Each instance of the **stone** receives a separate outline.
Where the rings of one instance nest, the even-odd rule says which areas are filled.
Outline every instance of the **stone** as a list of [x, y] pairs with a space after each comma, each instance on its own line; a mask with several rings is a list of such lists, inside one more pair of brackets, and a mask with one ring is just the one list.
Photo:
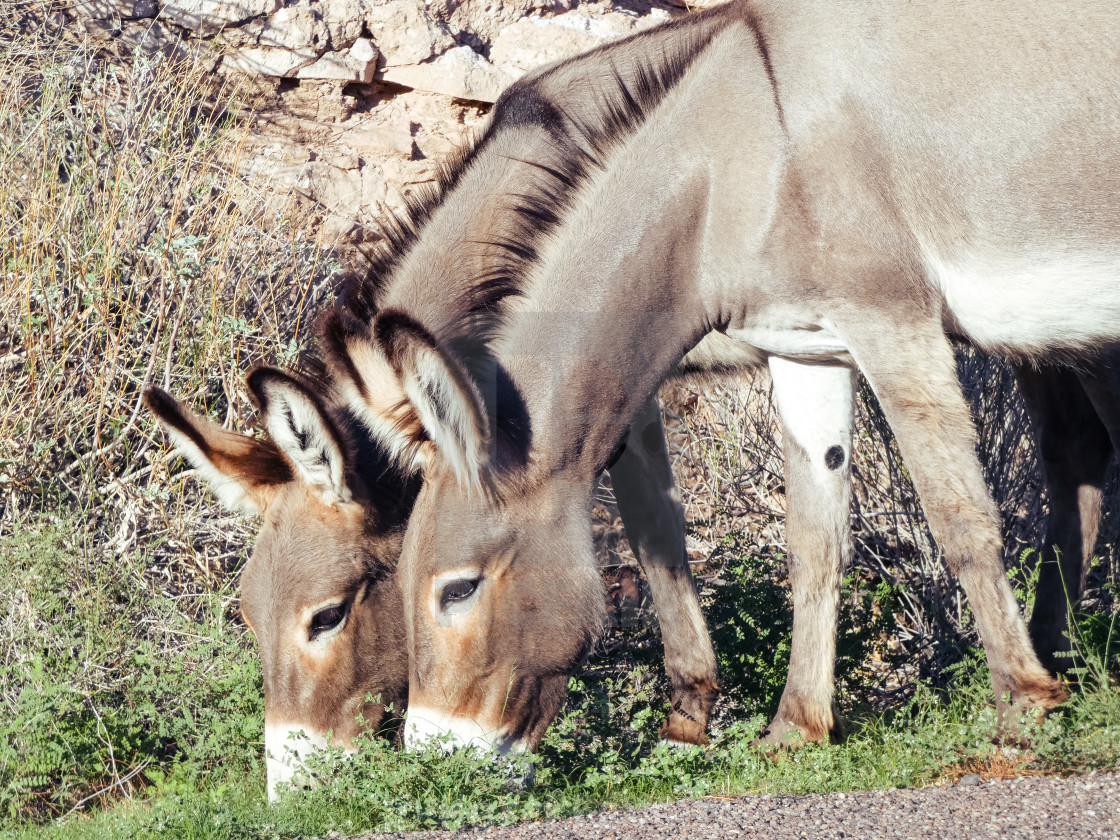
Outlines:
[[280, 48], [264, 47], [246, 47], [230, 51], [223, 60], [223, 68], [250, 74], [259, 74], [276, 77], [294, 77], [299, 69], [317, 60], [315, 52], [305, 51], [299, 52]]
[[294, 51], [312, 50], [318, 52], [326, 48], [329, 41], [329, 34], [325, 23], [317, 18], [310, 8], [303, 6], [286, 6], [268, 17], [258, 35], [258, 41], [261, 46], [279, 47]]
[[468, 141], [464, 139], [456, 141], [441, 133], [432, 132], [418, 135], [415, 139], [416, 147], [425, 158], [441, 159], [459, 150]]
[[79, 18], [99, 20], [133, 20], [154, 17], [159, 9], [155, 0], [74, 0], [72, 9]]
[[214, 35], [226, 27], [256, 17], [273, 14], [281, 8], [281, 0], [166, 0], [159, 13], [159, 17], [169, 20], [179, 26], [205, 37]]
[[275, 183], [295, 184], [310, 160], [310, 153], [304, 144], [292, 142], [282, 138], [270, 138], [264, 145], [255, 147], [252, 154], [243, 157], [238, 161], [239, 170], [246, 176], [259, 176]]
[[362, 184], [361, 208], [366, 215], [372, 218], [378, 216], [387, 202], [387, 187], [385, 179], [381, 171], [375, 166], [368, 164], [362, 166], [360, 171]]
[[332, 212], [345, 216], [354, 216], [361, 205], [363, 192], [363, 179], [359, 170], [344, 170], [321, 161], [310, 161], [305, 164], [295, 182], [296, 186], [305, 192], [324, 207]]
[[390, 150], [406, 155], [411, 155], [413, 147], [413, 138], [407, 125], [388, 125], [357, 128], [351, 129], [344, 134], [344, 141], [349, 147], [360, 152], [373, 149]]
[[108, 20], [92, 18], [78, 19], [78, 23], [81, 30], [94, 41], [103, 42], [111, 42], [118, 35], [120, 30], [116, 27], [114, 23]]
[[324, 162], [343, 170], [347, 170], [358, 169], [360, 165], [360, 160], [357, 152], [345, 145], [340, 145], [328, 150], [322, 150], [317, 154], [316, 159]]
[[320, 16], [328, 31], [332, 47], [336, 50], [348, 49], [361, 35], [364, 24], [364, 10], [360, 3], [349, 0], [323, 0], [311, 6]]
[[214, 38], [213, 42], [219, 44], [225, 48], [246, 48], [258, 46], [261, 32], [263, 31], [265, 23], [263, 19], [254, 19], [237, 26], [231, 26], [224, 29]]
[[319, 240], [325, 244], [337, 246], [360, 240], [361, 235], [360, 224], [351, 216], [343, 213], [327, 215], [319, 227]]
[[279, 102], [271, 106], [272, 112], [268, 116], [269, 121], [283, 123], [285, 131], [301, 142], [319, 143], [337, 132], [331, 126], [345, 122], [352, 114], [358, 103], [354, 97], [346, 95], [344, 90], [346, 82], [338, 80], [303, 80], [293, 86], [285, 85], [283, 90], [279, 91]]
[[493, 103], [513, 79], [510, 75], [496, 67], [466, 45], [448, 50], [433, 60], [416, 65], [385, 67], [378, 76], [381, 80], [420, 90], [437, 93], [461, 99]]
[[296, 74], [299, 79], [316, 79], [339, 80], [367, 83], [372, 81], [376, 70], [378, 55], [378, 51], [369, 39], [359, 38], [347, 49], [329, 52], [310, 64], [300, 68]]
[[420, 0], [399, 0], [395, 2], [371, 6], [366, 10], [365, 22], [387, 67], [418, 64], [454, 46], [454, 40], [445, 26], [433, 18]]
[[149, 20], [141, 23], [129, 22], [124, 24], [119, 40], [128, 46], [133, 51], [138, 50], [145, 55], [161, 54], [170, 58], [183, 59], [187, 54], [183, 47], [181, 35], [154, 20]]
[[557, 61], [669, 20], [669, 14], [655, 8], [650, 14], [641, 18], [615, 11], [593, 17], [581, 12], [574, 11], [553, 17], [528, 16], [503, 29], [493, 41], [490, 52], [490, 61], [514, 78], [543, 65]]

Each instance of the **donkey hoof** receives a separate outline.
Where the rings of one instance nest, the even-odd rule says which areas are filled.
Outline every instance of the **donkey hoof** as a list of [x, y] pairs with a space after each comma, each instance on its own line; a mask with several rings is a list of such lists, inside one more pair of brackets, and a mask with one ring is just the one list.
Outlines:
[[797, 749], [810, 743], [838, 743], [843, 740], [845, 734], [843, 726], [838, 719], [834, 720], [831, 730], [821, 726], [813, 727], [797, 723], [784, 718], [775, 718], [766, 729], [761, 732], [759, 738], [755, 741], [755, 745], [764, 748]]
[[659, 730], [659, 736], [661, 740], [673, 745], [682, 746], [700, 745], [704, 746], [709, 743], [704, 724], [684, 716], [673, 710], [668, 720]]
[[1068, 700], [1070, 695], [1067, 689], [1057, 680], [1048, 676], [1021, 687], [1017, 697], [1013, 698], [1013, 708], [1017, 707], [1022, 708], [1026, 707], [1036, 709], [1044, 713]]

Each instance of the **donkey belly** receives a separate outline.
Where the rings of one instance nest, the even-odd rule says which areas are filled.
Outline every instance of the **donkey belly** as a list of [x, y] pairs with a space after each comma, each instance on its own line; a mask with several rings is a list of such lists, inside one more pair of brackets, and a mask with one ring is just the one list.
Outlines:
[[1084, 352], [1120, 342], [1120, 250], [1112, 254], [1103, 253], [992, 255], [975, 254], [950, 261], [927, 256], [927, 267], [944, 297], [946, 328], [989, 352], [1032, 356], [1058, 352]]

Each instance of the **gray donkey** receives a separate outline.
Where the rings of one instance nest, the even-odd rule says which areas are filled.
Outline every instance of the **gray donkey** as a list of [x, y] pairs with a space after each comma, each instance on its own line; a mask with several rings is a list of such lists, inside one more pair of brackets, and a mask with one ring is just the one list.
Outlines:
[[838, 3], [821, 0], [743, 0], [694, 15], [545, 69], [510, 87], [496, 105], [490, 127], [446, 180], [442, 198], [417, 216], [419, 232], [400, 238], [380, 274], [322, 329], [334, 376], [353, 409], [400, 463], [423, 467], [424, 479], [404, 540], [400, 564], [410, 663], [406, 742], [444, 731], [506, 751], [534, 748], [564, 697], [567, 679], [601, 627], [601, 586], [592, 557], [587, 511], [594, 482], [660, 383], [704, 336], [715, 330], [740, 345], [727, 365], [768, 364], [784, 432], [794, 635], [789, 681], [767, 738], [825, 738], [838, 726], [832, 708], [836, 618], [841, 570], [850, 551], [849, 478], [855, 370], [862, 371], [884, 408], [921, 497], [932, 530], [971, 602], [999, 705], [1048, 709], [1065, 696], [1036, 656], [1001, 565], [998, 520], [976, 458], [974, 428], [956, 378], [951, 336], [1030, 365], [1050, 358], [1076, 362], [1077, 398], [1092, 405], [1115, 444], [1120, 423], [1115, 373], [1096, 360], [1120, 339], [1120, 49], [1112, 3], [991, 0]]

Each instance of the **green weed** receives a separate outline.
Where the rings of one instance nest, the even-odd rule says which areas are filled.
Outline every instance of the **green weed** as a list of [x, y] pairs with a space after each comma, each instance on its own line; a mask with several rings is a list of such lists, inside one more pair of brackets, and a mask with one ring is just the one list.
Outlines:
[[262, 766], [263, 710], [258, 659], [242, 628], [233, 624], [227, 592], [194, 599], [194, 619], [189, 619], [145, 584], [142, 570], [126, 560], [117, 565], [105, 564], [82, 544], [82, 536], [62, 522], [42, 528], [30, 526], [0, 538], [0, 599], [14, 607], [3, 620], [3, 658], [0, 671], [0, 808], [8, 819], [64, 813], [103, 797], [116, 798], [153, 786], [161, 790], [195, 790], [219, 768], [223, 778], [233, 767], [249, 773]]

